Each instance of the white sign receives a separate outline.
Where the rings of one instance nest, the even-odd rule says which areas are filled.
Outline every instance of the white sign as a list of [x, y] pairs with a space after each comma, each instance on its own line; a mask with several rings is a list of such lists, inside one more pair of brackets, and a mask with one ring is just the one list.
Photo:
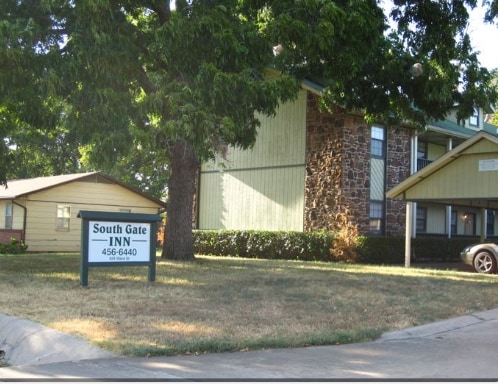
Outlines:
[[498, 159], [489, 159], [485, 160], [479, 160], [479, 171], [494, 171], [498, 170]]
[[89, 221], [88, 244], [88, 262], [92, 263], [105, 262], [147, 262], [150, 258], [150, 239], [151, 223], [145, 223], [112, 222], [108, 221]]

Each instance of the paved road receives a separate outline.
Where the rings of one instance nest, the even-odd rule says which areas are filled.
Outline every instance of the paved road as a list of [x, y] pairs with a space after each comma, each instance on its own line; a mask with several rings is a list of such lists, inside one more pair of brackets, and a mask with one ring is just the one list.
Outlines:
[[203, 355], [148, 358], [130, 358], [116, 357], [88, 345], [81, 340], [50, 330], [42, 329], [39, 325], [21, 320], [0, 316], [0, 343], [7, 347], [7, 355], [19, 352], [20, 345], [6, 344], [3, 324], [11, 322], [10, 335], [12, 340], [15, 326], [31, 329], [31, 333], [25, 331], [21, 341], [25, 363], [21, 359], [21, 354], [17, 353], [17, 364], [0, 369], [0, 380], [69, 379], [126, 379], [138, 381], [148, 379], [164, 380], [231, 379], [235, 380], [278, 379], [294, 380], [303, 379], [337, 379], [358, 380], [407, 379], [482, 379], [487, 380], [498, 379], [498, 308], [431, 324], [385, 334], [379, 339], [373, 342], [345, 345], [241, 352]]

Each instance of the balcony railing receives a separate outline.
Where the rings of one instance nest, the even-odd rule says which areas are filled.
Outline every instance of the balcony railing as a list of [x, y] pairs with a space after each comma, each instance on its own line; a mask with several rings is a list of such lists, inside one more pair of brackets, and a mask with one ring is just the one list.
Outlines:
[[419, 158], [418, 160], [417, 158], [417, 172], [428, 165], [434, 161], [430, 160], [424, 159]]

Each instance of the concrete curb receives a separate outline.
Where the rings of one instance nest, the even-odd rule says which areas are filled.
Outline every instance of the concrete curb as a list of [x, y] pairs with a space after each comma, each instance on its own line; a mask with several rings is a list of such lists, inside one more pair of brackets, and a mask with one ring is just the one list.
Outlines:
[[5, 360], [10, 366], [31, 365], [36, 365], [59, 362], [99, 358], [111, 358], [116, 356], [91, 345], [88, 342], [44, 326], [37, 323], [0, 314], [0, 350], [5, 351]]
[[384, 333], [376, 342], [380, 342], [396, 340], [433, 337], [444, 333], [468, 327], [486, 321], [498, 319], [498, 308], [490, 310], [452, 318], [447, 320], [443, 320], [423, 325], [411, 327], [403, 330]]

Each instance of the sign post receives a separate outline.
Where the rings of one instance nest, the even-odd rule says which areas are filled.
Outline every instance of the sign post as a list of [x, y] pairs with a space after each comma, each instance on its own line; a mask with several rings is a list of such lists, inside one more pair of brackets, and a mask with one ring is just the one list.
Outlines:
[[149, 266], [148, 281], [155, 281], [156, 267], [156, 242], [157, 222], [161, 221], [161, 217], [156, 214], [125, 213], [92, 211], [80, 211], [78, 217], [82, 219], [81, 236], [81, 248], [80, 285], [88, 286], [88, 267], [123, 266]]

